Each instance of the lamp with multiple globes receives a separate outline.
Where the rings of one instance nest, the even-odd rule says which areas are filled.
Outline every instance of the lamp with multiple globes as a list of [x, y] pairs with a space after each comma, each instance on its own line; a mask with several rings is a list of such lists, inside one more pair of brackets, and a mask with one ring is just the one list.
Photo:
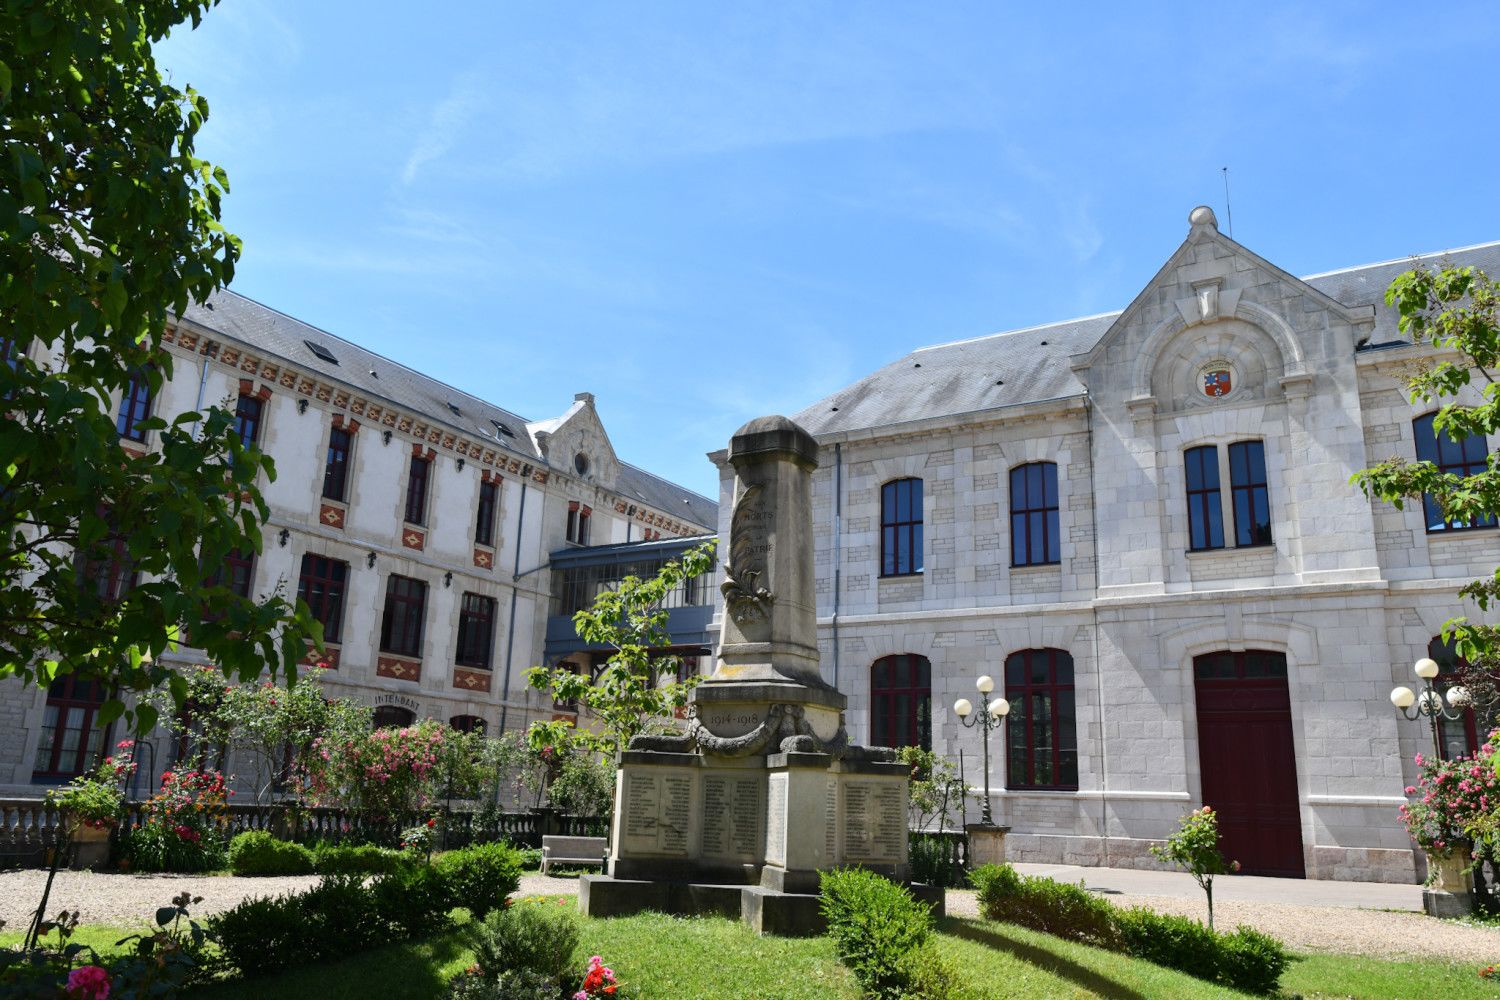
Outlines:
[[1437, 663], [1429, 658], [1421, 658], [1414, 664], [1414, 673], [1424, 684], [1420, 693], [1407, 686], [1398, 686], [1391, 691], [1390, 700], [1406, 719], [1416, 721], [1424, 718], [1430, 721], [1435, 758], [1442, 759], [1442, 751], [1438, 728], [1438, 719], [1456, 721], [1462, 717], [1472, 700], [1467, 688], [1461, 685], [1454, 685], [1445, 692], [1449, 708], [1444, 708], [1444, 697], [1432, 683], [1440, 671]]
[[973, 703], [964, 697], [955, 701], [953, 709], [963, 725], [969, 728], [980, 727], [983, 751], [984, 783], [984, 793], [982, 797], [982, 823], [987, 826], [994, 826], [990, 802], [989, 753], [989, 730], [999, 728], [1010, 710], [1010, 703], [1003, 697], [989, 699], [988, 695], [994, 690], [994, 680], [988, 675], [982, 675], [976, 681], [976, 689], [982, 697], [981, 702], [985, 710], [975, 715]]

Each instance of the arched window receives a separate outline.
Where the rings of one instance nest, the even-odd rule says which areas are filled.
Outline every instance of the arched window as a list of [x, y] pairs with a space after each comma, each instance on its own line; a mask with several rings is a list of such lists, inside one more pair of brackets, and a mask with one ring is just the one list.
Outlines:
[[1010, 495], [1012, 566], [1020, 566], [1054, 564], [1060, 562], [1059, 513], [1057, 466], [1051, 462], [1037, 462], [1018, 466], [1010, 471]]
[[410, 710], [396, 705], [383, 705], [375, 708], [373, 714], [373, 723], [375, 729], [411, 726], [415, 720], [415, 714]]
[[[1479, 729], [1474, 709], [1470, 707], [1465, 709], [1461, 718], [1454, 720], [1438, 718], [1438, 729], [1443, 758], [1449, 760], [1476, 754], [1479, 748]], [[1445, 694], [1450, 687], [1462, 683], [1462, 674], [1470, 668], [1468, 662], [1459, 655], [1451, 643], [1445, 643], [1439, 635], [1429, 642], [1428, 656], [1439, 664], [1439, 674], [1433, 683], [1440, 694]]]
[[881, 503], [881, 577], [921, 574], [923, 566], [923, 480], [916, 478], [906, 478], [886, 483], [882, 488]]
[[476, 733], [484, 736], [487, 727], [486, 720], [482, 717], [471, 715], [460, 715], [450, 718], [449, 723], [452, 728], [462, 733]]
[[913, 654], [901, 654], [881, 658], [872, 665], [871, 680], [871, 745], [887, 747], [913, 746], [931, 749], [930, 664], [926, 657]]
[[148, 376], [144, 371], [131, 372], [128, 384], [123, 392], [117, 419], [117, 430], [120, 436], [128, 440], [144, 444], [147, 433], [138, 426], [150, 416], [152, 397]]
[[[1413, 421], [1416, 452], [1418, 460], [1432, 463], [1442, 473], [1465, 477], [1487, 470], [1487, 443], [1483, 435], [1456, 439], [1446, 432], [1438, 433], [1433, 425], [1436, 414], [1427, 414]], [[1492, 514], [1476, 519], [1473, 523], [1446, 520], [1440, 506], [1431, 494], [1425, 494], [1423, 502], [1428, 533], [1495, 526], [1496, 520]]]
[[1078, 788], [1078, 772], [1073, 660], [1068, 652], [1057, 649], [1030, 649], [1011, 653], [1005, 663], [1005, 696], [1012, 706], [1007, 721], [1007, 788], [1072, 789]]

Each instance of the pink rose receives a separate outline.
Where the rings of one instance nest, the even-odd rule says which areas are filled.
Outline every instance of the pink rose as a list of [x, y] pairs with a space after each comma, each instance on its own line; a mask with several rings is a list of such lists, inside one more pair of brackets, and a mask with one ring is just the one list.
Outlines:
[[67, 996], [81, 1000], [107, 1000], [110, 990], [110, 982], [108, 972], [101, 967], [91, 965], [77, 968], [71, 971], [68, 977], [66, 989]]

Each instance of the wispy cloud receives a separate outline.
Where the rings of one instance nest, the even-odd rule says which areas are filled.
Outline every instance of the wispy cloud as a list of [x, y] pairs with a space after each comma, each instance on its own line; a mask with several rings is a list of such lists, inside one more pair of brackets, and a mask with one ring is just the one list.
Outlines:
[[448, 93], [432, 110], [416, 144], [408, 156], [401, 177], [404, 184], [412, 184], [423, 167], [441, 158], [453, 148], [464, 128], [484, 104], [485, 98], [481, 75], [475, 70], [458, 76]]

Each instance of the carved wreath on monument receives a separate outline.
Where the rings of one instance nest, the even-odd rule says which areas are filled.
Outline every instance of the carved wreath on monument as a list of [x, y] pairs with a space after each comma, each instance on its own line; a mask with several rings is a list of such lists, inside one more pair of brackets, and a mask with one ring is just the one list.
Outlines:
[[764, 564], [757, 549], [758, 523], [761, 513], [755, 505], [763, 488], [760, 484], [751, 484], [746, 487], [736, 500], [731, 517], [729, 562], [724, 565], [726, 580], [721, 586], [728, 614], [740, 626], [768, 620], [774, 596], [766, 587], [758, 585]]

